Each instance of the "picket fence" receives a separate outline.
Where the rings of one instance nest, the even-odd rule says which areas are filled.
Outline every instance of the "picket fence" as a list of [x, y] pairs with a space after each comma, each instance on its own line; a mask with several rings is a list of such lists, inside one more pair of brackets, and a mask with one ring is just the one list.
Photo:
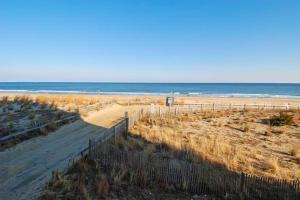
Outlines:
[[[215, 112], [213, 111], [228, 110], [245, 110], [249, 109], [266, 110], [297, 110], [300, 112], [300, 105], [283, 105], [261, 104], [228, 104], [206, 103], [202, 104], [191, 104], [179, 105], [172, 107], [153, 106], [142, 109], [139, 111], [132, 114], [129, 121], [129, 127], [131, 127], [135, 121], [141, 119], [144, 114], [159, 115], [159, 116], [164, 115], [173, 114], [177, 115], [183, 113], [210, 111]], [[49, 126], [53, 122], [45, 124], [38, 124], [37, 126], [15, 133], [0, 138], [0, 144], [5, 144], [21, 137], [25, 137], [29, 134], [35, 131], [39, 131], [42, 128]], [[111, 104], [97, 104], [84, 107], [80, 108], [78, 111], [79, 114], [86, 114], [89, 112], [94, 111], [107, 106]], [[72, 121], [74, 121], [80, 118], [78, 114], [72, 114], [64, 118], [53, 123], [58, 125], [62, 123], [66, 123]]]
[[158, 157], [151, 155], [146, 155], [142, 153], [117, 150], [110, 145], [100, 144], [90, 152], [90, 156], [106, 171], [121, 169], [125, 169], [135, 175], [136, 179], [133, 180], [133, 183], [143, 186], [150, 185], [158, 185], [166, 189], [180, 190], [189, 192], [193, 194], [209, 194], [220, 198], [237, 199], [260, 199], [264, 200], [275, 199], [288, 199], [295, 200], [300, 198], [300, 184], [299, 180], [290, 182], [283, 180], [279, 180], [271, 178], [251, 176], [243, 173], [239, 174], [228, 170], [222, 167], [212, 166], [206, 163], [200, 164], [195, 164], [185, 161]]
[[[52, 125], [57, 125], [55, 126], [59, 127], [64, 124], [71, 123], [79, 119], [80, 119], [80, 115], [86, 115], [90, 112], [97, 110], [102, 109], [106, 107], [111, 104], [105, 103], [107, 104], [97, 104], [86, 106], [84, 106], [80, 108], [75, 112], [69, 112], [65, 111], [65, 115], [62, 119], [52, 122], [44, 123], [42, 124], [37, 121], [34, 127], [29, 128], [22, 130], [21, 130], [24, 125], [23, 124], [19, 125], [14, 125], [15, 127], [19, 126], [21, 127], [17, 129], [20, 129], [21, 131], [16, 132], [10, 134], [6, 136], [0, 137], [0, 144], [3, 145], [13, 141], [17, 139], [20, 139], [28, 136], [29, 134], [34, 133], [38, 133], [42, 128], [46, 128]], [[23, 117], [29, 114], [31, 112], [26, 112], [25, 115], [21, 113], [13, 114], [11, 115], [22, 115]]]

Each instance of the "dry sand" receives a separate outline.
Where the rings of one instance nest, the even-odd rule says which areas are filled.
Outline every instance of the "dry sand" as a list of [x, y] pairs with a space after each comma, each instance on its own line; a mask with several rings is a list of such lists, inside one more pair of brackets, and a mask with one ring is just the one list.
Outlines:
[[[0, 94], [0, 98], [4, 96], [8, 96], [12, 98], [16, 96], [27, 96], [33, 98], [42, 98], [55, 101], [64, 100], [63, 103], [70, 101], [76, 101], [83, 102], [87, 103], [88, 100], [92, 101], [106, 102], [110, 102], [122, 104], [148, 104], [152, 103], [159, 104], [165, 104], [165, 96], [139, 96], [105, 95], [89, 95], [71, 94], [67, 95], [57, 94]], [[238, 98], [206, 97], [199, 97], [175, 96], [175, 103], [183, 104], [204, 103], [216, 103], [239, 104], [269, 104], [288, 105], [286, 104], [293, 105], [300, 105], [300, 99], [292, 99], [270, 98]]]
[[[88, 105], [95, 103], [111, 103], [111, 105], [100, 111], [91, 113], [87, 116], [71, 124], [64, 126], [56, 131], [46, 136], [34, 138], [21, 143], [0, 153], [0, 199], [31, 199], [42, 186], [50, 176], [52, 171], [65, 169], [68, 165], [68, 159], [77, 154], [82, 149], [87, 148], [89, 138], [101, 137], [103, 131], [124, 116], [124, 111], [132, 111], [141, 107], [141, 105], [157, 104], [164, 105], [165, 101], [165, 97], [159, 96], [108, 96], [86, 95], [72, 95], [26, 94], [30, 98], [38, 99], [47, 103], [54, 102], [64, 107], [68, 104], [76, 104], [77, 106]], [[286, 105], [300, 105], [300, 100], [282, 99], [273, 99], [219, 98], [197, 97], [176, 97], [175, 102], [179, 104], [206, 103], [221, 103], [244, 104], [252, 103]], [[24, 96], [25, 94], [0, 94], [0, 98], [6, 96], [13, 98], [16, 96]]]

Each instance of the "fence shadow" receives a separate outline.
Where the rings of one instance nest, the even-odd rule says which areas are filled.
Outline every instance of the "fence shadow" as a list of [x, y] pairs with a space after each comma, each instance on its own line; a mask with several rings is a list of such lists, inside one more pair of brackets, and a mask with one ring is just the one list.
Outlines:
[[95, 160], [107, 173], [111, 173], [111, 169], [125, 169], [133, 174], [132, 176], [138, 178], [130, 183], [144, 187], [149, 186], [150, 188], [155, 185], [164, 190], [171, 191], [178, 190], [188, 192], [192, 194], [210, 194], [222, 199], [299, 199], [300, 191], [300, 181], [288, 182], [284, 180], [279, 180], [271, 178], [251, 176], [243, 173], [239, 173], [228, 170], [223, 164], [211, 163], [200, 157], [199, 160], [195, 160], [195, 155], [188, 150], [180, 150], [174, 149], [166, 144], [158, 143], [151, 143], [138, 136], [135, 136], [129, 139], [139, 140], [143, 144], [154, 145], [156, 149], [153, 153], [148, 154], [140, 150], [124, 150], [124, 148], [116, 148], [114, 142], [106, 144], [99, 144], [94, 146], [90, 153], [91, 158]]
[[[131, 183], [143, 187], [157, 185], [162, 189], [171, 191], [173, 190], [186, 191], [195, 194], [210, 194], [223, 199], [300, 199], [300, 185], [299, 181], [290, 182], [269, 178], [257, 177], [249, 175], [237, 173], [229, 170], [223, 165], [209, 162], [195, 154], [188, 149], [180, 150], [163, 143], [151, 143], [143, 138], [135, 136], [128, 136], [128, 131], [135, 121], [141, 119], [143, 112], [139, 112], [134, 118], [128, 116], [110, 128], [103, 127], [88, 123], [81, 118], [79, 110], [70, 111], [62, 110], [48, 104], [38, 104], [26, 100], [22, 100], [22, 105], [19, 112], [11, 113], [6, 113], [0, 124], [8, 123], [8, 119], [24, 123], [24, 117], [29, 122], [27, 127], [20, 123], [21, 127], [14, 124], [10, 132], [5, 132], [1, 129], [0, 143], [4, 146], [11, 143], [14, 144], [29, 139], [36, 136], [45, 135], [49, 139], [52, 133], [56, 130], [57, 140], [51, 140], [54, 144], [60, 140], [59, 136], [64, 136], [67, 142], [74, 145], [68, 152], [64, 150], [65, 145], [62, 141], [59, 146], [55, 146], [61, 151], [66, 154], [71, 152], [72, 156], [65, 158], [69, 162], [69, 166], [73, 165], [82, 155], [87, 154], [99, 164], [103, 170], [110, 173], [112, 169], [121, 168], [125, 168], [132, 172], [134, 178]], [[116, 148], [114, 142], [121, 136], [128, 139], [124, 141], [138, 140], [145, 144], [154, 145], [155, 151], [147, 154], [140, 150], [125, 150], [121, 148]], [[24, 183], [22, 179], [10, 185], [1, 185], [0, 196], [12, 188], [20, 187], [18, 190], [12, 191], [18, 195], [24, 191], [29, 196], [33, 191], [27, 187], [30, 183]], [[78, 127], [87, 125], [90, 131], [82, 131], [77, 136], [72, 128], [60, 132], [61, 125], [66, 125], [75, 121], [79, 124]], [[10, 179], [1, 171], [0, 179], [5, 181]], [[69, 142], [66, 134], [73, 134]], [[34, 111], [25, 107], [38, 108]], [[33, 172], [29, 172], [28, 176], [32, 176]], [[33, 111], [35, 117], [30, 117]], [[56, 149], [48, 149], [51, 151], [56, 151]], [[180, 110], [174, 110], [176, 114]], [[82, 139], [82, 143], [77, 142]], [[213, 109], [217, 108], [213, 105]], [[167, 152], [171, 152], [169, 156]], [[49, 173], [51, 169], [47, 169]], [[13, 194], [9, 193], [5, 196]]]
[[[300, 195], [300, 182], [297, 180], [290, 182], [283, 180], [265, 177], [259, 177], [231, 171], [224, 165], [207, 161], [205, 158], [195, 154], [188, 149], [177, 149], [164, 143], [154, 143], [146, 140], [140, 136], [133, 135], [129, 137], [128, 141], [137, 140], [144, 145], [151, 145], [155, 147], [153, 153], [146, 153], [142, 150], [144, 146], [140, 146], [137, 150], [118, 148], [119, 144], [116, 145], [116, 139], [112, 138], [111, 142], [99, 141], [90, 145], [89, 153], [90, 157], [96, 161], [102, 169], [108, 173], [113, 169], [125, 169], [133, 174], [132, 176], [138, 178], [130, 183], [137, 184], [143, 187], [157, 185], [163, 189], [168, 189], [172, 188], [178, 190], [189, 192], [192, 194], [210, 194], [223, 199], [299, 199]], [[129, 146], [137, 146], [129, 142]]]

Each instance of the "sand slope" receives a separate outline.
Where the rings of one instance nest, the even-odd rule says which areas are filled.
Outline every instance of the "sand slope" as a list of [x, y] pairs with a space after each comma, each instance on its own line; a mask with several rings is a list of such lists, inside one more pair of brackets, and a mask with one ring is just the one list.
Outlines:
[[104, 130], [123, 117], [125, 111], [132, 111], [138, 108], [138, 106], [126, 107], [115, 105], [98, 112], [91, 113], [90, 115], [81, 119], [71, 124], [64, 126], [55, 132], [48, 135], [35, 138], [28, 140], [2, 152], [0, 152], [0, 199], [32, 199], [37, 192], [51, 175], [52, 171], [65, 169], [68, 165], [68, 160], [82, 150], [87, 147], [89, 139], [102, 136]]

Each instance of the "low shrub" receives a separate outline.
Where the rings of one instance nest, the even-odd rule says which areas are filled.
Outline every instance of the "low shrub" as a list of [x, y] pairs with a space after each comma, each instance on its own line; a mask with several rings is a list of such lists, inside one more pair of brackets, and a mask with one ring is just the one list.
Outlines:
[[48, 129], [51, 131], [53, 131], [57, 129], [58, 128], [58, 124], [56, 123], [54, 122], [56, 121], [51, 121], [49, 125], [48, 124]]
[[9, 128], [9, 127], [4, 126], [0, 126], [0, 137], [3, 137], [9, 135], [11, 131]]
[[49, 131], [48, 130], [46, 127], [43, 127], [39, 129], [41, 135], [47, 135]]
[[1, 103], [6, 104], [7, 104], [7, 103], [9, 100], [8, 96], [3, 96], [1, 100], [0, 98]]
[[95, 183], [95, 189], [98, 199], [107, 199], [109, 195], [109, 183], [106, 177], [104, 176], [102, 176], [98, 178]]
[[246, 124], [245, 124], [242, 129], [243, 132], [249, 132], [250, 130], [249, 126]]
[[29, 119], [31, 120], [35, 119], [35, 113], [33, 112], [31, 112], [28, 116]]
[[283, 112], [280, 112], [279, 116], [274, 116], [269, 119], [269, 122], [271, 126], [279, 126], [290, 125], [294, 124], [294, 120], [293, 115]]
[[267, 136], [272, 136], [272, 132], [270, 131], [265, 131], [264, 135]]
[[291, 155], [296, 157], [298, 154], [300, 157], [300, 150], [297, 148], [293, 148], [291, 151]]

